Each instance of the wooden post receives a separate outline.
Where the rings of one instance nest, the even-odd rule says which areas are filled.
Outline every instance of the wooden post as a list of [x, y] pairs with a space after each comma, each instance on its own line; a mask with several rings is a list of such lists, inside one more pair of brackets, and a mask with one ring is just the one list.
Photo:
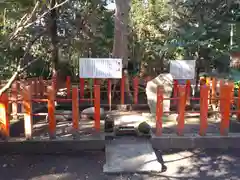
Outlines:
[[1, 133], [5, 139], [8, 139], [10, 134], [10, 126], [9, 122], [8, 107], [8, 97], [7, 93], [3, 93], [0, 97], [0, 127]]
[[111, 79], [108, 79], [108, 99], [109, 109], [111, 112], [112, 98], [112, 93], [111, 95], [112, 87], [112, 83]]
[[37, 77], [35, 78], [34, 79], [35, 84], [34, 82], [35, 96], [38, 97], [39, 95], [39, 88], [38, 90], [39, 84], [38, 86], [39, 82], [39, 78]]
[[13, 119], [17, 119], [18, 107], [18, 100], [17, 102], [18, 98], [18, 83], [16, 80], [12, 85], [11, 93], [12, 103], [12, 115]]
[[138, 91], [139, 89], [138, 88], [139, 80], [137, 76], [133, 78], [133, 82], [134, 92], [134, 104], [138, 104]]
[[36, 78], [31, 78], [31, 91], [33, 96], [36, 97], [36, 88], [37, 90], [36, 85]]
[[186, 100], [187, 104], [190, 104], [189, 99], [190, 101], [191, 91], [191, 81], [190, 80], [186, 80]]
[[51, 85], [48, 89], [48, 115], [49, 131], [49, 135], [51, 139], [54, 139], [56, 136], [56, 127], [55, 110], [55, 106], [54, 102], [55, 98], [55, 94], [54, 83], [52, 87]]
[[45, 88], [43, 87], [45, 86], [44, 83], [43, 78], [41, 75], [39, 78], [39, 89], [40, 95], [39, 93], [40, 97], [43, 97], [44, 96], [44, 92]]
[[35, 78], [33, 79], [34, 83], [34, 91], [36, 97], [38, 94], [38, 78]]
[[148, 75], [145, 79], [145, 83], [147, 86], [148, 80], [149, 82], [152, 78], [149, 76]]
[[29, 140], [32, 139], [33, 128], [32, 111], [32, 106], [31, 93], [31, 89], [32, 91], [31, 85], [26, 87], [25, 87], [22, 92], [23, 98], [24, 117], [24, 126], [26, 140], [27, 139]]
[[223, 93], [223, 89], [222, 88], [224, 87], [224, 83], [221, 79], [220, 83], [219, 94], [219, 103], [218, 101], [219, 105], [219, 108], [221, 116], [222, 114], [222, 110], [223, 108], [222, 109], [223, 103], [224, 102], [222, 102], [224, 98], [222, 97], [224, 97]]
[[36, 96], [39, 97], [40, 92], [39, 83], [40, 85], [39, 77], [37, 77], [36, 80]]
[[100, 87], [101, 86], [98, 85], [94, 86], [94, 96], [95, 96], [94, 100], [94, 104], [95, 120], [95, 130], [98, 132], [100, 132]]
[[230, 120], [230, 115], [231, 101], [231, 97], [232, 85], [223, 85], [221, 94], [222, 94], [221, 98], [224, 98], [221, 100], [222, 106], [221, 104], [222, 110], [222, 117], [220, 125], [220, 134], [223, 135], [227, 135], [228, 133], [229, 126]]
[[205, 85], [201, 85], [200, 88], [200, 129], [199, 134], [202, 136], [206, 135], [207, 125], [208, 127], [208, 100], [209, 86]]
[[185, 86], [179, 86], [178, 90], [179, 92], [179, 99], [180, 97], [179, 101], [178, 112], [179, 110], [178, 114], [178, 118], [177, 133], [180, 137], [181, 136], [183, 135], [184, 127], [185, 110], [186, 104], [186, 90]]
[[71, 77], [69, 76], [67, 76], [66, 81], [67, 95], [68, 98], [70, 98], [71, 94]]
[[123, 105], [124, 104], [124, 100], [125, 96], [124, 98], [125, 94], [125, 76], [122, 76], [121, 81], [121, 89], [120, 87], [121, 91], [121, 104]]
[[210, 104], [215, 104], [216, 102], [216, 89], [217, 85], [216, 78], [212, 78], [211, 94], [211, 99]]
[[187, 98], [189, 98], [191, 93], [191, 81], [190, 80], [186, 80], [186, 92]]
[[163, 109], [163, 87], [161, 86], [160, 85], [157, 89], [157, 97], [156, 112], [156, 135], [158, 136], [162, 135], [162, 125]]
[[234, 82], [229, 82], [228, 85], [232, 88], [231, 91], [230, 100], [231, 98], [231, 104], [234, 103], [235, 99], [234, 98]]
[[84, 94], [85, 82], [84, 78], [80, 78], [80, 99], [84, 98]]
[[[30, 78], [26, 80], [27, 82], [28, 83], [23, 82], [24, 84], [24, 86], [31, 86], [32, 87], [32, 80]], [[33, 93], [33, 91], [30, 92]], [[32, 93], [31, 96], [33, 95]], [[31, 89], [32, 89], [33, 88], [31, 88]]]
[[79, 126], [79, 102], [78, 93], [78, 89], [77, 87], [73, 87], [72, 90], [72, 107], [73, 123], [73, 128], [76, 134], [77, 130], [78, 132]]

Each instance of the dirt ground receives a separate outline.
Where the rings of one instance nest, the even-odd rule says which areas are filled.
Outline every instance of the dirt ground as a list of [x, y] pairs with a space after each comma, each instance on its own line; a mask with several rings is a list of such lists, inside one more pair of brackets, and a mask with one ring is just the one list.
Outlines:
[[160, 162], [164, 161], [165, 168], [165, 172], [154, 174], [156, 173], [142, 174], [123, 174], [107, 175], [102, 172], [102, 168], [105, 160], [104, 152], [87, 152], [69, 156], [65, 155], [51, 156], [43, 155], [45, 156], [22, 156], [18, 155], [10, 156], [0, 156], [0, 180], [240, 180], [240, 159], [239, 150], [230, 149], [226, 150], [218, 150], [214, 149], [210, 150], [200, 150], [194, 149], [196, 150], [177, 151], [179, 150], [160, 152], [161, 151], [156, 152]]

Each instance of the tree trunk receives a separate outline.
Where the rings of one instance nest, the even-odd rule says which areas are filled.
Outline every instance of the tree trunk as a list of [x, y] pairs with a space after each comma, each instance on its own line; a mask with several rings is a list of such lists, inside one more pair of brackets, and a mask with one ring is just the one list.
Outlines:
[[[58, 43], [57, 26], [57, 9], [55, 8], [51, 10], [50, 15], [50, 31], [51, 43], [51, 47], [52, 55], [51, 53], [52, 65], [52, 75], [53, 77], [57, 77], [57, 73], [59, 61], [58, 52]], [[51, 8], [53, 8], [55, 6], [56, 2], [56, 0], [51, 0]]]
[[[130, 4], [131, 0], [115, 0], [116, 9], [115, 10], [115, 19], [114, 24], [115, 22], [114, 31], [114, 37], [113, 52], [112, 54], [114, 58], [122, 58], [123, 62], [123, 68], [126, 69], [122, 72], [125, 77], [125, 91], [128, 95], [131, 101], [133, 101], [132, 96], [130, 92], [129, 82], [129, 78], [127, 70], [128, 60], [128, 28], [129, 18]], [[113, 92], [115, 92], [116, 85], [118, 81], [116, 81], [112, 84], [114, 84]]]

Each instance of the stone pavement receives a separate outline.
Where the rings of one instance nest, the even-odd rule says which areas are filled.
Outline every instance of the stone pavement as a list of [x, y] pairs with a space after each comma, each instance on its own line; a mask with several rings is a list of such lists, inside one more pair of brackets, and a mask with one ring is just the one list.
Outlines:
[[162, 170], [162, 164], [158, 162], [157, 156], [156, 155], [149, 140], [148, 139], [129, 137], [124, 137], [109, 141], [106, 145], [105, 152], [106, 158], [106, 162], [103, 168], [103, 172], [108, 173], [119, 173], [134, 172], [132, 173], [139, 172], [161, 172]]

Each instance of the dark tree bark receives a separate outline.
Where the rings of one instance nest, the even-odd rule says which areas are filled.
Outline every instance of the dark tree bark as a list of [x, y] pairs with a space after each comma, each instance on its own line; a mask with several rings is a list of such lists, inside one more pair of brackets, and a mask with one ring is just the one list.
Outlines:
[[[51, 41], [51, 50], [52, 68], [52, 75], [56, 77], [57, 76], [57, 72], [59, 63], [58, 50], [58, 43], [57, 26], [57, 9], [55, 8], [51, 10], [50, 15], [50, 22], [49, 26]], [[56, 2], [56, 0], [51, 0], [51, 8], [53, 8], [55, 6]]]

